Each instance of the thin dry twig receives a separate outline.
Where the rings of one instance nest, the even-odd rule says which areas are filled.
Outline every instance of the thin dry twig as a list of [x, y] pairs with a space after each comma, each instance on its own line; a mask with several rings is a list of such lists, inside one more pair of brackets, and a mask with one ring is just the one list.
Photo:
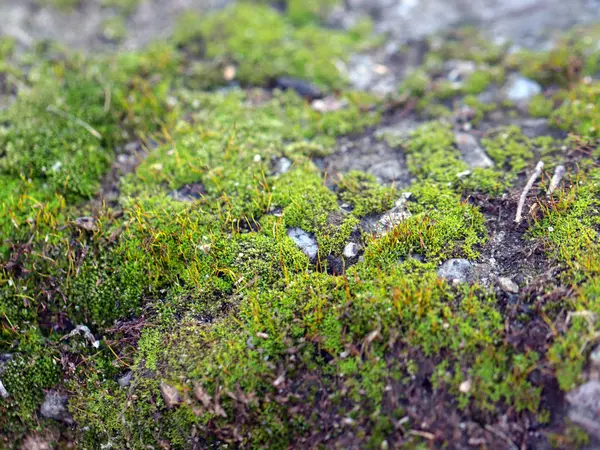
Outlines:
[[518, 446], [504, 433], [491, 425], [487, 424], [484, 428], [498, 437], [506, 442], [511, 450], [519, 450]]
[[547, 196], [549, 199], [555, 190], [556, 190], [565, 174], [565, 167], [562, 165], [558, 165], [556, 168], [553, 176], [550, 183], [547, 194]]
[[413, 429], [408, 432], [408, 434], [422, 437], [429, 440], [433, 440], [435, 439], [435, 435], [432, 433]]
[[536, 166], [534, 172], [529, 179], [522, 193], [519, 201], [516, 215], [515, 220], [516, 223], [520, 223], [522, 219], [522, 211], [528, 194], [536, 180], [541, 174], [543, 169], [544, 165], [543, 161], [539, 161]]
[[73, 122], [87, 130], [91, 134], [98, 139], [102, 139], [102, 135], [90, 125], [84, 121], [68, 113], [57, 108], [52, 105], [47, 107], [47, 111], [55, 114]]

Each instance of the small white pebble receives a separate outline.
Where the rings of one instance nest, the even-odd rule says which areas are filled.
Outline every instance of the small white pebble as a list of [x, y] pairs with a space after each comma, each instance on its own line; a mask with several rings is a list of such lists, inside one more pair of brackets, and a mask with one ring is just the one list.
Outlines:
[[468, 393], [471, 389], [472, 385], [472, 381], [470, 379], [463, 381], [459, 386], [459, 391], [462, 393]]
[[260, 154], [256, 154], [253, 159], [256, 163], [260, 162], [261, 160], [262, 159]]
[[549, 228], [548, 226], [548, 231], [551, 232], [555, 231], [554, 230], [554, 229], [551, 225]]

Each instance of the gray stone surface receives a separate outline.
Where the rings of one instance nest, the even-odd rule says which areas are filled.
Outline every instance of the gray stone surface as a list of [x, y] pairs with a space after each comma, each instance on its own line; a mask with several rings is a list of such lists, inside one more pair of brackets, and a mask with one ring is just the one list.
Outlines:
[[316, 240], [313, 234], [309, 233], [299, 228], [290, 228], [287, 232], [288, 235], [300, 249], [304, 253], [312, 260], [316, 259], [318, 252], [318, 245]]
[[332, 154], [326, 157], [323, 166], [324, 171], [333, 176], [337, 174], [355, 170], [363, 171], [374, 175], [378, 182], [385, 184], [394, 184], [399, 187], [408, 186], [411, 177], [406, 165], [404, 153], [401, 148], [391, 146], [384, 140], [379, 140], [371, 134], [367, 134], [357, 137], [346, 137], [339, 139], [336, 151]]
[[390, 210], [380, 215], [373, 215], [364, 217], [361, 222], [361, 226], [366, 232], [373, 233], [377, 236], [382, 236], [386, 234], [400, 223], [411, 217], [411, 213], [407, 208], [407, 202], [411, 195], [409, 192], [403, 192], [400, 197], [396, 202], [394, 207]]
[[67, 394], [52, 390], [49, 390], [46, 394], [40, 409], [40, 414], [44, 417], [53, 419], [67, 423], [72, 423], [73, 419], [67, 409], [68, 398]]
[[351, 242], [350, 241], [345, 247], [343, 251], [343, 256], [347, 258], [353, 258], [357, 256], [358, 254], [359, 248], [358, 244]]
[[127, 387], [130, 385], [133, 375], [133, 371], [129, 371], [126, 373], [117, 380], [120, 387]]
[[160, 385], [160, 390], [164, 401], [167, 408], [174, 408], [181, 403], [181, 397], [178, 390], [174, 387], [166, 383], [162, 382]]
[[274, 165], [274, 170], [275, 174], [283, 174], [287, 172], [288, 172], [292, 165], [292, 161], [285, 157], [282, 157], [278, 159]]
[[600, 18], [600, 2], [596, 0], [485, 0], [478, 1], [466, 0], [347, 0], [331, 15], [331, 21], [341, 26], [350, 27], [354, 25], [361, 14], [367, 14], [374, 18], [376, 32], [391, 34], [393, 40], [402, 43], [419, 39], [436, 32], [467, 23], [477, 25], [492, 39], [503, 41], [509, 40], [518, 46], [541, 48], [548, 46], [549, 36], [576, 24], [590, 23]]
[[437, 272], [440, 277], [452, 282], [459, 282], [463, 283], [471, 281], [474, 275], [474, 265], [465, 259], [451, 259], [446, 261], [439, 267]]
[[455, 139], [458, 147], [461, 153], [462, 158], [471, 168], [490, 168], [495, 165], [491, 159], [480, 146], [476, 138], [470, 134], [464, 133], [455, 133]]
[[[32, 0], [0, 0], [0, 35], [8, 35], [14, 37], [22, 46], [29, 47], [37, 40], [44, 39], [56, 40], [75, 48], [88, 49], [114, 48], [116, 44], [108, 42], [103, 35], [104, 22], [118, 13], [112, 8], [103, 7], [101, 1], [83, 0], [80, 5], [67, 14], [49, 6], [41, 6]], [[126, 49], [140, 48], [155, 39], [168, 36], [179, 15], [185, 10], [192, 9], [200, 12], [225, 6], [231, 0], [143, 0], [126, 22], [127, 36], [120, 46]]]
[[597, 438], [600, 438], [600, 381], [592, 380], [582, 385], [567, 393], [566, 399], [570, 406], [569, 408], [568, 415], [571, 420], [582, 427]]
[[511, 76], [505, 88], [506, 90], [506, 96], [508, 100], [519, 103], [527, 101], [536, 95], [542, 92], [542, 88], [537, 82], [521, 76]]
[[511, 279], [507, 277], [500, 277], [497, 279], [497, 283], [500, 288], [501, 289], [506, 292], [515, 294], [519, 292], [519, 286]]

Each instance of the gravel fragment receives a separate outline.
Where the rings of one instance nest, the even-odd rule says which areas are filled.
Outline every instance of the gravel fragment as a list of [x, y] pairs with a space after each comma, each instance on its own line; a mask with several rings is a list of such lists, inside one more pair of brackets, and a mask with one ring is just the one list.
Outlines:
[[133, 375], [133, 371], [129, 371], [126, 373], [117, 380], [119, 385], [122, 387], [127, 387], [130, 385]]
[[100, 344], [100, 341], [95, 339], [89, 328], [85, 325], [77, 325], [70, 333], [62, 338], [63, 339], [69, 338], [77, 335], [82, 334], [88, 339], [91, 345], [95, 348], [99, 348]]
[[506, 89], [506, 93], [507, 99], [518, 103], [525, 102], [534, 96], [542, 92], [542, 88], [537, 82], [521, 76], [513, 76], [508, 82]]
[[343, 251], [343, 256], [347, 258], [353, 258], [357, 256], [358, 255], [359, 247], [356, 243], [350, 242], [345, 247]]
[[292, 165], [292, 161], [285, 157], [280, 157], [276, 162], [274, 166], [274, 173], [277, 174], [283, 174], [288, 172]]
[[0, 381], [0, 397], [7, 399], [10, 395], [4, 386], [1, 380]]
[[43, 417], [54, 419], [69, 424], [73, 423], [73, 419], [69, 412], [67, 407], [68, 399], [68, 395], [52, 390], [51, 390], [46, 393], [44, 401], [40, 408], [40, 412]]
[[343, 98], [339, 98], [332, 96], [328, 96], [322, 99], [317, 99], [312, 102], [311, 105], [314, 110], [318, 112], [325, 113], [336, 111], [346, 107], [348, 104], [347, 100]]
[[501, 289], [506, 292], [516, 294], [519, 292], [519, 286], [511, 279], [507, 277], [500, 277], [497, 279], [497, 283], [500, 288]]
[[170, 192], [170, 196], [175, 200], [183, 202], [192, 202], [198, 199], [206, 193], [205, 186], [201, 183], [190, 183], [184, 185], [178, 189]]
[[301, 250], [304, 253], [312, 260], [316, 259], [318, 252], [318, 245], [316, 240], [313, 234], [309, 233], [299, 228], [290, 228], [287, 232], [288, 235], [295, 243]]
[[178, 390], [174, 387], [166, 383], [162, 382], [160, 385], [160, 391], [166, 406], [170, 409], [178, 405], [181, 401], [180, 395]]
[[322, 97], [323, 95], [319, 88], [312, 84], [304, 80], [292, 77], [280, 77], [275, 80], [274, 84], [274, 88], [285, 90], [294, 90], [299, 96], [310, 99], [317, 99]]
[[368, 232], [375, 233], [376, 236], [380, 237], [386, 234], [390, 231], [397, 225], [412, 216], [406, 207], [407, 202], [411, 195], [411, 192], [404, 192], [396, 202], [394, 207], [389, 211], [379, 216], [368, 216], [363, 219], [361, 223], [362, 227]]
[[462, 155], [462, 159], [472, 168], [489, 168], [494, 167], [494, 163], [481, 147], [475, 137], [466, 133], [455, 133], [455, 139], [458, 147]]
[[600, 366], [600, 345], [599, 343], [590, 354], [590, 357], [589, 357], [591, 364], [597, 368], [599, 368]]
[[96, 219], [92, 217], [90, 217], [84, 216], [86, 217], [81, 217], [77, 218], [74, 222], [77, 227], [84, 230], [92, 232], [96, 230]]
[[571, 420], [584, 428], [584, 429], [598, 438], [600, 438], [600, 381], [596, 380], [592, 380], [582, 385], [567, 393], [566, 399], [570, 406], [569, 408], [568, 415]]
[[472, 280], [474, 272], [474, 267], [467, 259], [450, 259], [443, 263], [438, 269], [438, 276], [447, 280], [458, 283], [465, 283]]
[[372, 55], [364, 54], [356, 54], [350, 56], [348, 63], [344, 66], [339, 68], [341, 72], [345, 74], [353, 87], [358, 90], [368, 90], [383, 95], [393, 93], [397, 87], [398, 81], [394, 75]]

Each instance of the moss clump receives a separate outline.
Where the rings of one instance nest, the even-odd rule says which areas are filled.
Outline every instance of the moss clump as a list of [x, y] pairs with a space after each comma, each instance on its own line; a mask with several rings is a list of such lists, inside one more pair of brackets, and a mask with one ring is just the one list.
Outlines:
[[563, 129], [571, 131], [585, 139], [597, 139], [600, 135], [600, 114], [598, 110], [600, 99], [600, 83], [582, 83], [569, 92], [561, 106], [551, 115], [551, 120], [558, 126]]
[[116, 8], [122, 12], [127, 15], [133, 13], [137, 8], [141, 0], [102, 0], [102, 5], [107, 7]]
[[394, 188], [386, 188], [378, 184], [373, 176], [359, 172], [351, 172], [344, 175], [340, 175], [339, 181], [337, 182], [338, 194], [339, 199], [344, 203], [349, 204], [353, 212], [357, 217], [361, 217], [372, 214], [381, 213], [390, 209], [394, 204], [396, 194]]
[[[561, 283], [576, 293], [567, 308], [579, 314], [543, 342], [514, 343], [543, 319], [548, 324], [561, 319], [564, 308], [545, 292], [538, 296], [538, 288], [523, 289], [519, 296], [499, 290], [491, 277], [465, 284], [441, 279], [438, 269], [448, 258], [467, 258], [477, 268], [492, 263], [490, 247], [498, 245], [499, 232], [489, 244], [488, 224], [504, 225], [490, 204], [512, 205], [512, 189], [521, 188], [523, 175], [543, 155], [550, 167], [568, 155], [549, 137], [529, 138], [517, 126], [488, 131], [481, 142], [497, 166], [488, 169], [472, 169], [465, 163], [448, 119], [458, 104], [475, 110], [472, 126], [485, 125], [494, 109], [505, 110], [507, 105], [484, 105], [477, 96], [492, 83], [503, 83], [506, 48], [486, 44], [477, 35], [461, 30], [445, 42], [434, 42], [424, 65], [406, 79], [401, 91], [426, 116], [436, 114], [406, 137], [386, 136], [389, 146], [403, 151], [413, 182], [403, 190], [378, 185], [372, 175], [350, 171], [330, 181], [314, 160], [336, 151], [336, 137], [372, 131], [388, 101], [344, 89], [336, 94], [346, 107], [319, 113], [293, 90], [229, 88], [225, 91], [198, 91], [198, 86], [213, 87], [223, 82], [223, 68], [233, 64], [242, 85], [266, 84], [275, 77], [291, 75], [337, 90], [346, 87], [335, 60], [364, 47], [364, 29], [348, 33], [318, 27], [322, 3], [287, 1], [287, 13], [244, 2], [201, 18], [185, 15], [172, 42], [156, 43], [144, 51], [92, 59], [60, 52], [61, 57], [35, 64], [35, 54], [29, 56], [27, 87], [4, 114], [0, 154], [0, 352], [14, 355], [0, 376], [11, 397], [0, 400], [0, 428], [9, 442], [48, 425], [37, 414], [45, 389], [63, 389], [78, 427], [71, 431], [78, 444], [86, 448], [197, 447], [287, 448], [294, 445], [420, 448], [426, 445], [453, 447], [458, 425], [457, 417], [473, 417], [486, 426], [515, 412], [522, 424], [545, 427], [550, 422], [545, 381], [534, 375], [550, 367], [564, 390], [577, 382], [585, 361], [581, 348], [597, 329], [585, 316], [599, 313], [598, 170], [587, 160], [579, 159], [579, 179], [531, 209], [535, 221], [526, 237], [562, 265], [556, 280], [537, 279], [540, 293]], [[560, 92], [553, 99], [537, 98], [531, 112], [547, 115], [549, 106], [564, 102], [553, 120], [576, 134], [567, 144], [588, 145], [597, 136], [583, 130], [595, 121], [594, 108], [583, 110], [566, 101], [570, 95], [593, 102], [595, 83]], [[373, 233], [364, 224], [395, 207], [407, 214], [383, 233]], [[456, 83], [444, 74], [446, 61], [464, 58], [474, 61], [476, 70]], [[141, 144], [139, 165], [115, 181], [126, 143]], [[301, 229], [316, 242], [317, 255], [306, 255], [289, 235], [290, 229]], [[418, 432], [425, 420], [441, 432], [425, 445]], [[70, 334], [76, 325], [87, 325], [98, 341]], [[85, 202], [102, 188], [113, 195], [107, 203]], [[512, 273], [520, 267], [496, 260], [495, 272]], [[520, 230], [511, 224], [503, 231], [518, 240]], [[8, 46], [4, 56], [8, 69], [13, 56]], [[535, 303], [527, 314], [514, 311]], [[355, 253], [343, 251], [351, 240]]]
[[263, 85], [280, 76], [287, 75], [309, 80], [324, 87], [339, 88], [344, 86], [344, 80], [336, 66], [336, 60], [343, 61], [350, 52], [359, 48], [362, 36], [354, 36], [323, 29], [310, 23], [296, 28], [292, 22], [305, 24], [306, 20], [298, 7], [291, 8], [292, 21], [267, 6], [239, 4], [202, 18], [192, 14], [183, 15], [174, 35], [175, 43], [197, 57], [201, 57], [220, 64], [233, 64], [237, 67], [236, 79], [244, 85]]
[[[564, 278], [576, 286], [576, 294], [568, 303], [568, 308], [573, 315], [566, 332], [557, 337], [547, 356], [556, 369], [558, 380], [564, 390], [572, 389], [579, 380], [587, 357], [583, 351], [596, 331], [597, 325], [593, 317], [599, 312], [600, 286], [599, 278], [600, 272], [600, 261], [598, 257], [598, 251], [600, 243], [598, 232], [600, 225], [600, 202], [597, 197], [600, 192], [600, 172], [596, 169], [591, 169], [581, 181], [576, 179], [570, 187], [559, 195], [556, 202], [548, 206], [544, 219], [539, 222], [533, 231], [535, 235], [545, 241], [553, 255], [566, 266], [568, 271]], [[550, 312], [552, 305], [547, 305]]]

